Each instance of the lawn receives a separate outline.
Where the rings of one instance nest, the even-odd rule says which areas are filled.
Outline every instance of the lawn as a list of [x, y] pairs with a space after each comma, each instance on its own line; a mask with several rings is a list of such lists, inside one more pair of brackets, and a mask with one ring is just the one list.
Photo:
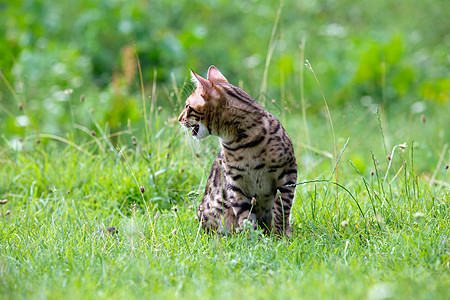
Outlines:
[[[238, 3], [163, 0], [150, 5], [142, 1], [99, 1], [94, 5], [82, 0], [70, 8], [66, 2], [28, 1], [2, 4], [0, 30], [6, 33], [0, 48], [6, 55], [0, 58], [0, 298], [87, 299], [137, 298], [290, 299], [447, 299], [450, 292], [450, 196], [449, 171], [450, 155], [448, 39], [448, 7], [425, 1], [400, 2], [394, 7], [390, 1], [362, 1], [358, 6], [351, 1], [316, 1], [309, 4], [296, 2], [246, 1]], [[200, 229], [196, 213], [219, 142], [214, 136], [198, 142], [175, 121], [193, 87], [189, 80], [189, 67], [204, 76], [210, 63], [218, 66], [231, 82], [242, 87], [279, 119], [292, 139], [299, 164], [298, 181], [292, 213], [292, 239], [261, 236], [258, 231], [223, 236], [209, 235]]]
[[[259, 238], [257, 233], [228, 236], [210, 236], [199, 229], [195, 209], [200, 201], [214, 146], [218, 142], [212, 138], [207, 144], [195, 144], [180, 131], [177, 124], [163, 124], [150, 136], [151, 154], [147, 150], [144, 137], [136, 139], [135, 146], [130, 132], [123, 133], [117, 147], [111, 147], [108, 135], [94, 136], [77, 146], [42, 142], [15, 152], [4, 150], [1, 177], [2, 198], [9, 201], [1, 206], [1, 294], [7, 298], [30, 297], [58, 298], [193, 297], [223, 298], [238, 297], [244, 294], [251, 298], [358, 298], [379, 299], [389, 297], [398, 298], [445, 299], [449, 290], [449, 192], [445, 165], [440, 161], [434, 179], [415, 173], [414, 156], [421, 150], [412, 142], [396, 147], [391, 163], [384, 156], [379, 158], [379, 165], [368, 167], [371, 171], [361, 174], [349, 157], [357, 144], [349, 142], [343, 152], [337, 169], [339, 186], [327, 182], [331, 177], [331, 172], [300, 168], [299, 182], [318, 181], [298, 185], [293, 212], [293, 239]], [[308, 151], [297, 144], [298, 157], [308, 156]], [[321, 155], [309, 155], [320, 166]], [[110, 234], [107, 227], [115, 227], [118, 233]]]

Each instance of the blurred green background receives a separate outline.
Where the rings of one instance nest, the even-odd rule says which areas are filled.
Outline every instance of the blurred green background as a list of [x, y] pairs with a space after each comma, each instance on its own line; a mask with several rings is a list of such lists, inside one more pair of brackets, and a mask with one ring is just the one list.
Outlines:
[[[17, 141], [35, 133], [46, 133], [67, 136], [73, 132], [75, 123], [93, 129], [93, 122], [107, 124], [111, 131], [123, 130], [128, 125], [143, 131], [142, 100], [135, 48], [138, 52], [148, 104], [151, 94], [164, 120], [177, 116], [186, 97], [193, 88], [189, 80], [189, 67], [204, 75], [210, 64], [216, 65], [232, 83], [243, 86], [255, 99], [263, 100], [267, 109], [282, 119], [291, 134], [299, 129], [298, 140], [330, 151], [329, 131], [321, 92], [322, 88], [332, 112], [339, 148], [349, 136], [360, 143], [363, 159], [371, 160], [368, 149], [381, 148], [377, 110], [383, 119], [389, 148], [396, 143], [415, 141], [428, 143], [431, 153], [424, 155], [423, 168], [432, 170], [434, 166], [427, 167], [427, 160], [438, 160], [442, 146], [449, 141], [450, 39], [450, 6], [447, 1], [436, 0], [384, 1], [351, 1], [347, 0], [307, 1], [284, 1], [273, 38], [273, 52], [268, 69], [267, 91], [261, 90], [269, 44], [280, 4], [278, 1], [172, 0], [148, 1], [137, 0], [59, 1], [44, 0], [0, 1], [0, 65], [2, 76], [0, 83], [0, 143], [15, 148]], [[311, 71], [303, 66], [301, 41], [305, 41], [304, 56], [311, 64], [320, 84], [320, 89]], [[302, 98], [305, 104], [307, 131], [299, 120], [301, 116]]]

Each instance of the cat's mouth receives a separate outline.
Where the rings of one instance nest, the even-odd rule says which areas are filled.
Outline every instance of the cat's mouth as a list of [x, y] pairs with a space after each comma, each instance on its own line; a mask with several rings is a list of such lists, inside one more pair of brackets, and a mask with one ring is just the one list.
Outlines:
[[192, 132], [193, 136], [194, 136], [198, 134], [200, 127], [198, 124], [196, 124], [194, 125], [193, 126]]

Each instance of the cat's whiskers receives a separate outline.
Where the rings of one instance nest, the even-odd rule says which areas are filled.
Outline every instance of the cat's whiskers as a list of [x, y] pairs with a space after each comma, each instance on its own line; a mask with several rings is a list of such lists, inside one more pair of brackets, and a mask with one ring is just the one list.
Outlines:
[[193, 156], [197, 149], [198, 151], [198, 144], [196, 145], [197, 147], [195, 147], [192, 145], [194, 139], [192, 139], [192, 128], [195, 124], [192, 123], [188, 121], [180, 127], [183, 129], [177, 135], [181, 133], [182, 132], [184, 132], [186, 140], [188, 141]]
[[[198, 150], [198, 144], [196, 144], [197, 147], [194, 147], [192, 143], [195, 143], [195, 139], [194, 139], [190, 136], [192, 135], [191, 131], [191, 128], [189, 127], [183, 127], [183, 130], [185, 134], [186, 140], [188, 141], [192, 154], [193, 154]], [[197, 149], [193, 149], [196, 148], [197, 148]]]
[[177, 131], [175, 137], [176, 138], [177, 138], [182, 134], [184, 134], [186, 137], [187, 139], [188, 137], [187, 138], [186, 128], [182, 127], [180, 127]]

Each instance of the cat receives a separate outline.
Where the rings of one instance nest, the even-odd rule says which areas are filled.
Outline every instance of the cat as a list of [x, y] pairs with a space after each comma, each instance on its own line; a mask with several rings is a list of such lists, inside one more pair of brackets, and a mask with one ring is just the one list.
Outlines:
[[221, 149], [214, 161], [207, 181], [203, 199], [198, 208], [198, 217], [205, 230], [219, 233], [236, 232], [243, 227], [250, 227], [256, 230], [259, 225], [266, 234], [291, 236], [290, 213], [292, 207], [297, 176], [297, 165], [291, 140], [278, 119], [268, 112], [242, 89], [231, 84], [214, 65], [209, 67], [207, 80], [191, 70], [193, 82], [197, 85], [195, 91], [187, 98], [185, 106], [178, 119], [183, 127], [190, 129], [195, 139], [202, 139], [210, 135], [219, 136]]

